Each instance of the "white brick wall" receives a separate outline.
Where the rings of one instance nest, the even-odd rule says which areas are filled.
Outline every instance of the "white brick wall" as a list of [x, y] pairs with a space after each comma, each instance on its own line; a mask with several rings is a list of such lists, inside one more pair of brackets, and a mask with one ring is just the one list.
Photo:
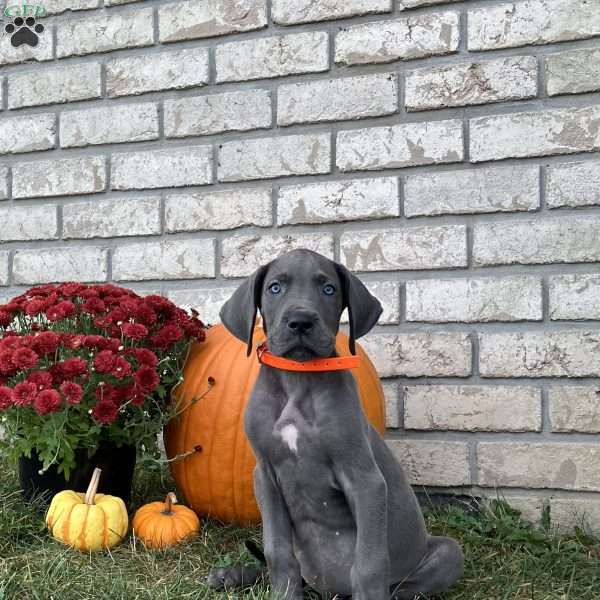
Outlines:
[[241, 0], [213, 1], [47, 0], [46, 30], [37, 47], [12, 47], [8, 36], [0, 36], [0, 302], [32, 285], [49, 281], [117, 281], [145, 292], [157, 291], [186, 306], [195, 306], [207, 322], [217, 322], [219, 308], [244, 275], [286, 250], [306, 246], [335, 259], [359, 274], [384, 307], [379, 326], [362, 341], [383, 377], [389, 442], [415, 484], [504, 495], [534, 518], [548, 500], [554, 517], [571, 526], [580, 511], [600, 530], [600, 512], [593, 503], [600, 486], [598, 471], [600, 340], [600, 14], [596, 0]]

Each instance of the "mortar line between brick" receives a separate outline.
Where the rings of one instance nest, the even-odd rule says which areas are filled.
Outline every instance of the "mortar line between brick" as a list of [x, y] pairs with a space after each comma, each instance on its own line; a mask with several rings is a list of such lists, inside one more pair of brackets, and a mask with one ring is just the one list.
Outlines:
[[469, 479], [471, 485], [479, 485], [478, 470], [478, 458], [477, 454], [478, 440], [468, 440], [467, 443], [468, 463], [469, 471]]
[[548, 389], [545, 384], [541, 389], [541, 398], [542, 428], [541, 432], [551, 439], [553, 433], [551, 428], [550, 413], [549, 398]]

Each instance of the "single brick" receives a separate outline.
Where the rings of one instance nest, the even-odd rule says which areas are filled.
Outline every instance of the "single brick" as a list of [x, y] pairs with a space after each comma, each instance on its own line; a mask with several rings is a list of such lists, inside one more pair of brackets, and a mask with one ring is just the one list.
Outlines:
[[394, 428], [396, 429], [400, 427], [399, 410], [399, 384], [395, 381], [385, 380], [381, 382], [384, 394], [385, 408], [385, 422], [386, 428]]
[[91, 194], [103, 191], [106, 185], [106, 166], [104, 157], [94, 156], [76, 158], [19, 163], [13, 166], [13, 198], [26, 198]]
[[539, 166], [512, 166], [510, 167], [466, 170], [412, 175], [406, 177], [404, 183], [404, 212], [407, 217], [427, 215], [483, 213], [526, 211], [533, 211], [539, 208], [540, 201], [539, 182]]
[[165, 220], [166, 232], [213, 230], [227, 230], [248, 225], [269, 226], [273, 223], [270, 188], [247, 188], [242, 190], [170, 195], [166, 197]]
[[473, 260], [476, 266], [507, 264], [536, 264], [594, 262], [600, 261], [600, 237], [598, 233], [600, 226], [600, 217], [590, 216], [584, 219], [575, 217], [530, 221], [514, 221], [474, 224]]
[[212, 148], [208, 146], [190, 146], [161, 150], [116, 154], [111, 157], [112, 171], [111, 187], [116, 190], [179, 187], [193, 185], [204, 185], [212, 182]]
[[349, 65], [373, 63], [385, 63], [397, 60], [407, 60], [451, 53], [458, 51], [459, 35], [459, 15], [454, 12], [415, 15], [387, 21], [380, 21], [355, 25], [342, 29], [337, 35], [335, 42], [335, 63], [343, 65]]
[[181, 89], [205, 85], [209, 81], [208, 48], [192, 48], [174, 51], [163, 51], [157, 54], [151, 54], [115, 59], [106, 64], [106, 80], [107, 94], [112, 97], [143, 94], [147, 92], [171, 89]]
[[588, 491], [600, 491], [600, 471], [596, 468], [600, 457], [600, 445], [567, 442], [559, 443], [542, 443], [480, 442], [477, 449], [479, 484], [484, 486], [497, 487], [549, 488]]
[[468, 14], [469, 35], [468, 40], [469, 51], [495, 49], [589, 38], [600, 34], [600, 13], [596, 3], [588, 0], [525, 0], [520, 2], [513, 2], [492, 6], [486, 6], [470, 10]]
[[48, 15], [60, 14], [66, 11], [79, 11], [92, 9], [100, 7], [101, 3], [100, 0], [46, 0], [43, 5], [43, 7]]
[[321, 72], [329, 69], [328, 41], [328, 33], [316, 31], [227, 43], [216, 47], [215, 53], [217, 82], [239, 81], [278, 77], [295, 74]]
[[542, 287], [540, 277], [514, 276], [498, 278], [481, 278], [434, 280], [415, 280], [406, 282], [406, 321], [443, 322], [478, 322], [503, 321], [542, 320]]
[[143, 104], [128, 104], [64, 112], [61, 115], [61, 127], [60, 134], [62, 147], [74, 147], [101, 144], [119, 143], [157, 139], [159, 135], [158, 116], [158, 106], [152, 102]]
[[459, 267], [467, 267], [466, 227], [462, 225], [446, 225], [444, 226], [427, 226], [399, 228], [395, 229], [345, 232], [340, 237], [340, 247], [342, 262], [352, 270], [362, 271], [414, 270]]
[[13, 46], [11, 42], [11, 35], [5, 34], [3, 30], [8, 21], [8, 19], [2, 23], [2, 29], [0, 32], [0, 66], [9, 64], [20, 63], [29, 63], [32, 61], [48, 61], [53, 59], [54, 45], [54, 38], [52, 28], [44, 22], [45, 30], [38, 38], [38, 44], [33, 47], [26, 44], [22, 44], [17, 47]]
[[236, 288], [234, 285], [229, 287], [184, 289], [178, 290], [172, 290], [167, 293], [168, 298], [177, 305], [187, 310], [194, 309], [198, 311], [201, 319], [205, 324], [216, 324], [220, 322], [219, 312], [224, 303], [231, 297]]
[[339, 19], [362, 15], [389, 12], [393, 9], [392, 0], [346, 0], [342, 2], [335, 0], [321, 0], [317, 2], [313, 0], [273, 0], [271, 11], [273, 22], [283, 25], [289, 25]]
[[388, 177], [325, 182], [288, 186], [282, 186], [279, 191], [277, 221], [279, 225], [307, 223], [319, 223], [341, 221], [376, 219], [399, 216], [398, 181], [396, 177]]
[[440, 333], [421, 332], [400, 334], [388, 333], [372, 333], [361, 339], [361, 344], [374, 364], [380, 377], [421, 377], [425, 376], [434, 377], [452, 376], [461, 377], [468, 377], [471, 373], [471, 361], [472, 351], [471, 342], [468, 335], [463, 333]]
[[171, 241], [149, 242], [121, 245], [115, 248], [113, 256], [113, 278], [117, 281], [128, 281], [209, 278], [215, 277], [215, 239], [195, 239]]
[[600, 320], [600, 274], [567, 274], [549, 277], [549, 312], [551, 320], [592, 320]]
[[542, 409], [541, 390], [532, 387], [516, 386], [444, 385], [420, 385], [405, 387], [404, 406], [404, 429], [429, 430], [481, 431], [540, 431], [542, 424]]
[[399, 10], [403, 10], [415, 8], [422, 6], [427, 6], [432, 5], [443, 4], [461, 1], [462, 0], [398, 0], [398, 6]]
[[268, 235], [242, 235], [228, 236], [222, 240], [221, 273], [224, 277], [240, 277], [247, 276], [254, 272], [257, 268], [286, 253], [299, 248], [303, 248], [317, 252], [333, 260], [333, 252], [334, 242], [331, 234], [317, 232], [319, 233]]
[[81, 247], [74, 246], [66, 248], [42, 248], [16, 250], [13, 261], [13, 284], [33, 284], [74, 281], [89, 282], [101, 282], [107, 280], [107, 250], [91, 246]]
[[400, 440], [395, 439], [386, 441], [389, 447], [404, 469], [411, 485], [454, 486], [467, 485], [471, 483], [469, 468], [468, 447], [466, 443], [462, 442], [430, 441], [418, 440]]
[[472, 162], [503, 159], [513, 157], [544, 156], [551, 154], [565, 154], [579, 152], [590, 152], [600, 149], [600, 130], [597, 126], [600, 116], [600, 105], [579, 109], [559, 109], [542, 112], [519, 113], [470, 119], [470, 156]]
[[391, 126], [369, 128], [338, 132], [337, 137], [337, 151], [336, 164], [341, 171], [365, 170], [374, 170], [431, 164], [457, 162], [463, 160], [463, 140], [462, 123], [458, 120], [418, 123], [407, 123]]
[[546, 168], [547, 179], [546, 184], [546, 201], [549, 208], [574, 207], [600, 205], [600, 161], [595, 160], [588, 162], [582, 162], [553, 165]]
[[[0, 285], [5, 286], [9, 284], [9, 251], [0, 251]], [[0, 300], [0, 304], [4, 303], [3, 296]]]
[[20, 117], [7, 118], [0, 120], [0, 154], [21, 153], [49, 149], [54, 147], [56, 142], [56, 117], [52, 114], [37, 114]]
[[581, 330], [539, 331], [501, 333], [480, 333], [480, 373], [482, 377], [596, 377], [600, 375], [600, 332]]
[[589, 498], [575, 498], [571, 497], [565, 498], [557, 498], [553, 496], [549, 498], [551, 523], [554, 525], [558, 523], [560, 531], [572, 533], [575, 528], [577, 528], [587, 531], [597, 532], [600, 528], [600, 503], [597, 496]]
[[165, 136], [170, 137], [179, 137], [209, 135], [229, 131], [246, 131], [263, 128], [269, 128], [272, 122], [271, 103], [271, 93], [267, 90], [250, 90], [194, 97], [188, 97], [165, 101], [164, 106], [165, 118]]
[[535, 97], [537, 93], [537, 58], [530, 56], [497, 59], [491, 61], [464, 63], [445, 67], [421, 69], [409, 73], [406, 78], [405, 103], [408, 111], [426, 110], [459, 106], [475, 105], [512, 100], [516, 100]]
[[598, 387], [588, 386], [552, 386], [549, 391], [549, 404], [551, 427], [552, 431], [559, 432], [573, 432], [600, 433], [600, 391]]
[[125, 12], [113, 13], [73, 20], [62, 21], [57, 26], [57, 54], [59, 58], [85, 55], [93, 53], [106, 52], [124, 48], [142, 47], [152, 45], [153, 41], [153, 12], [152, 7]]
[[158, 7], [159, 31], [159, 38], [161, 42], [170, 42], [190, 39], [205, 38], [264, 28], [267, 24], [266, 9], [266, 0], [217, 0], [209, 2], [198, 2], [194, 0], [166, 4]]
[[2, 225], [0, 228], [0, 242], [15, 241], [44, 240], [58, 239], [57, 208], [55, 205], [42, 205], [40, 206], [22, 206], [6, 208], [0, 208], [0, 222]]
[[283, 85], [278, 88], [278, 113], [277, 120], [279, 125], [289, 125], [297, 123], [345, 120], [386, 115], [396, 112], [398, 108], [398, 83], [396, 74], [379, 74], [314, 81]]
[[[396, 281], [377, 281], [373, 282], [364, 282], [367, 288], [381, 303], [383, 311], [378, 321], [379, 324], [394, 324], [399, 322], [400, 316], [400, 283]], [[342, 313], [341, 320], [342, 323], [348, 323], [348, 313], [346, 308]]]
[[54, 67], [36, 71], [29, 71], [21, 74], [17, 73], [8, 76], [8, 109], [49, 104], [70, 102], [101, 97], [101, 65], [97, 63], [87, 63], [85, 64], [77, 64], [65, 67]]
[[600, 49], [584, 49], [553, 54], [546, 57], [546, 82], [548, 95], [552, 96], [562, 94], [575, 94], [600, 90], [600, 79], [597, 75], [600, 71]]
[[331, 143], [329, 134], [309, 134], [280, 137], [263, 138], [228, 142], [220, 145], [219, 156], [218, 177], [219, 181], [235, 181], [271, 178], [283, 176], [330, 173], [330, 163]]
[[137, 198], [129, 197], [124, 197], [118, 199], [68, 204], [63, 205], [63, 238], [104, 238], [143, 235], [153, 235], [161, 233], [160, 213], [160, 197]]
[[4, 167], [0, 167], [0, 200], [6, 199], [8, 196], [8, 172], [9, 174], [8, 168]]

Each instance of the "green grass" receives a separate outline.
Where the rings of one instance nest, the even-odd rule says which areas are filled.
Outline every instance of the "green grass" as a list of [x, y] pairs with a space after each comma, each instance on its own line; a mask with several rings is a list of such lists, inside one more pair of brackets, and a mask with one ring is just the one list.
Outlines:
[[[82, 600], [86, 599], [133, 600], [238, 599], [265, 600], [269, 597], [267, 585], [257, 586], [245, 593], [215, 594], [202, 584], [211, 567], [251, 561], [244, 547], [245, 539], [260, 539], [259, 529], [241, 529], [212, 522], [204, 523], [201, 535], [193, 542], [165, 551], [149, 551], [131, 539], [109, 552], [90, 555], [66, 548], [51, 538], [44, 529], [42, 516], [34, 507], [23, 505], [13, 468], [0, 461], [0, 600]], [[491, 508], [474, 511], [454, 507], [429, 512], [427, 517], [429, 529], [434, 533], [450, 535], [460, 540], [466, 552], [466, 577], [442, 600], [600, 600], [600, 541], [579, 531], [568, 537], [559, 537], [549, 528], [537, 529], [522, 522], [518, 514], [503, 503], [496, 503]], [[160, 498], [172, 485], [168, 475], [149, 478], [136, 477], [134, 505]]]

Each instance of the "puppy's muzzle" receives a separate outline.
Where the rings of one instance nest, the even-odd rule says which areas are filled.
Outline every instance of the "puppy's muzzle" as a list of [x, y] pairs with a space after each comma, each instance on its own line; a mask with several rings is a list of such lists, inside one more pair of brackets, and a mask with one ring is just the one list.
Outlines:
[[285, 319], [288, 331], [293, 334], [301, 335], [310, 333], [313, 329], [319, 318], [316, 312], [305, 309], [295, 309], [287, 314]]

